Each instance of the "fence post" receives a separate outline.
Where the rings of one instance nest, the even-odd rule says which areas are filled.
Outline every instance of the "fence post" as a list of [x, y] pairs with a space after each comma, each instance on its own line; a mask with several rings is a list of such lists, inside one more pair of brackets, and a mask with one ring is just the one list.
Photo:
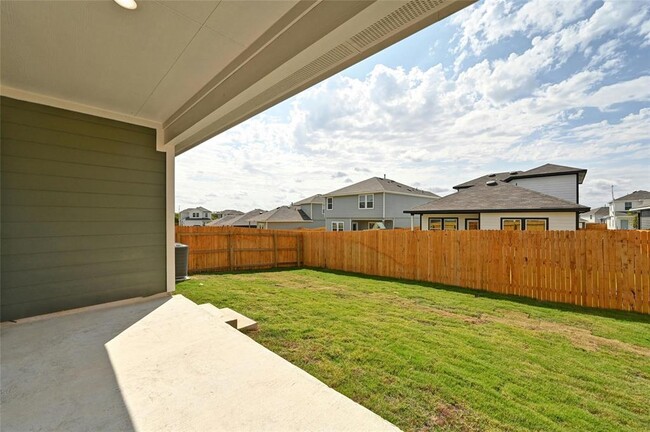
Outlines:
[[234, 271], [234, 254], [232, 238], [232, 233], [228, 233], [227, 236], [228, 259], [228, 262], [230, 271]]
[[277, 234], [274, 230], [273, 234], [272, 239], [273, 237], [273, 250], [274, 258], [273, 256], [274, 262], [273, 260], [274, 266], [274, 268], [278, 266], [278, 258], [277, 239]]

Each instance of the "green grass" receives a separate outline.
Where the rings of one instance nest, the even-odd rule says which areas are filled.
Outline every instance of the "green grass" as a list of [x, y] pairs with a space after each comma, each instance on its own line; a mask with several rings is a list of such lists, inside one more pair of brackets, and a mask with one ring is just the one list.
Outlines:
[[650, 317], [631, 313], [585, 309], [438, 285], [301, 269], [272, 272], [258, 272], [195, 276], [189, 281], [177, 285], [177, 291], [198, 303], [210, 302], [219, 307], [230, 307], [258, 321], [261, 330], [250, 334], [255, 340], [403, 429], [412, 431], [441, 430], [638, 431], [650, 429]]

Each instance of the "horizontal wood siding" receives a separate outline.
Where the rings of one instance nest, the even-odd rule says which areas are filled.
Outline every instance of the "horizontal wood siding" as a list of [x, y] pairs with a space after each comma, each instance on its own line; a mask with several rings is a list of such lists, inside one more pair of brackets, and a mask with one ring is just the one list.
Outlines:
[[165, 154], [155, 150], [155, 131], [148, 128], [2, 97], [1, 139], [2, 193], [1, 221], [2, 321], [165, 291]]
[[569, 174], [565, 175], [549, 176], [530, 178], [514, 179], [509, 183], [522, 187], [575, 203], [578, 203], [578, 180], [576, 174]]

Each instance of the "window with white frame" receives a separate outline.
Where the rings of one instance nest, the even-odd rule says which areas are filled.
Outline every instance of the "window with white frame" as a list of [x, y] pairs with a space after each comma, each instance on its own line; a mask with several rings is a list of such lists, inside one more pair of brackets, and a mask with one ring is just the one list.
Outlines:
[[632, 202], [625, 202], [624, 204], [624, 208], [626, 211], [631, 209], [632, 207]]
[[327, 200], [327, 210], [332, 210], [333, 208], [333, 199], [332, 197], [328, 197]]
[[192, 217], [197, 218], [199, 217], [199, 213], [197, 212], [193, 212], [192, 215]]
[[362, 195], [359, 195], [358, 200], [358, 208], [361, 209], [373, 209], [374, 207], [374, 194], [366, 194]]
[[340, 221], [332, 221], [331, 223], [331, 227], [332, 231], [344, 231], [344, 222]]

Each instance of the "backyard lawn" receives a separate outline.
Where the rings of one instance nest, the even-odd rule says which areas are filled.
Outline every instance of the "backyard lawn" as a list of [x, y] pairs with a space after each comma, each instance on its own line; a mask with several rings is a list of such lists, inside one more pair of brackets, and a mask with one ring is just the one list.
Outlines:
[[219, 307], [229, 307], [259, 321], [260, 330], [249, 334], [255, 340], [406, 431], [448, 430], [639, 431], [650, 429], [650, 316], [629, 313], [591, 310], [438, 285], [367, 277], [348, 274], [299, 269], [293, 270], [193, 276], [191, 280], [177, 284], [177, 292], [198, 303], [210, 302]]

